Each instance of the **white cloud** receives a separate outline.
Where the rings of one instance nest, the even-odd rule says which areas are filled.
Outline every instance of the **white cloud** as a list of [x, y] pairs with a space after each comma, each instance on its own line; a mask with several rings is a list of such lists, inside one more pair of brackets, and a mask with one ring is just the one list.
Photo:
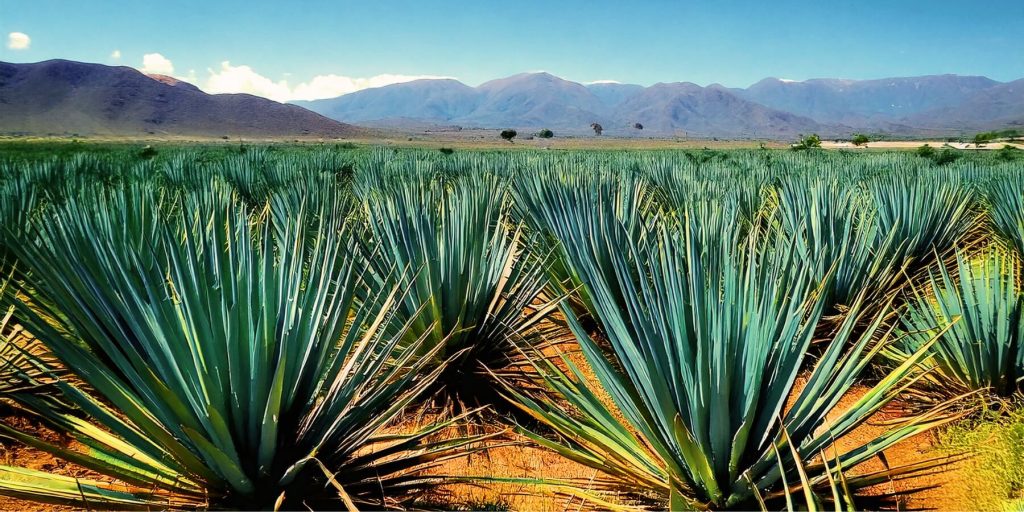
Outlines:
[[143, 66], [139, 69], [142, 73], [151, 74], [172, 75], [174, 70], [172, 62], [161, 54], [159, 53], [152, 53], [143, 55]]
[[363, 89], [379, 87], [422, 79], [444, 79], [449, 77], [426, 75], [381, 74], [368, 78], [356, 78], [331, 74], [315, 76], [311, 81], [296, 85], [292, 92], [292, 100], [310, 100], [336, 97]]
[[219, 70], [208, 69], [208, 77], [205, 84], [201, 86], [208, 93], [247, 93], [261, 96], [278, 101], [287, 101], [292, 93], [286, 81], [276, 82], [255, 72], [251, 67], [246, 65], [234, 66], [228, 61], [223, 61]]
[[110, 55], [110, 59], [115, 60], [119, 60], [121, 57], [121, 53], [119, 49], [115, 49]]
[[595, 80], [597, 81], [587, 82], [586, 81], [585, 85], [602, 84], [621, 84], [622, 82], [615, 80]]
[[208, 69], [208, 76], [204, 84], [197, 84], [205, 91], [211, 93], [246, 93], [265, 97], [280, 102], [331, 98], [368, 88], [378, 87], [420, 79], [438, 79], [447, 77], [428, 75], [414, 75], [384, 74], [366, 78], [356, 78], [333, 74], [315, 76], [309, 81], [292, 86], [285, 80], [275, 81], [256, 72], [252, 67], [245, 65], [234, 66], [228, 61], [223, 61], [219, 70]]
[[8, 34], [7, 48], [14, 50], [24, 50], [29, 48], [31, 41], [30, 37], [26, 34], [21, 32], [12, 32]]

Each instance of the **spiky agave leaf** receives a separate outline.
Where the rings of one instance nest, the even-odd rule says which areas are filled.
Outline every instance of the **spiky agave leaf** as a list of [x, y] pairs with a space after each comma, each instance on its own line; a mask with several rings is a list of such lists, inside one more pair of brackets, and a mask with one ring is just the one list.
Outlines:
[[[826, 308], [847, 306], [866, 289], [877, 291], [887, 290], [893, 265], [888, 261], [892, 237], [879, 233], [879, 227], [858, 188], [835, 178], [815, 178], [804, 176], [797, 176], [781, 180], [778, 191], [779, 206], [778, 211], [782, 226], [788, 236], [794, 240], [803, 265], [811, 270], [816, 281], [824, 283], [831, 273], [826, 290]], [[876, 298], [880, 302], [885, 301], [882, 295]]]
[[589, 329], [594, 330], [600, 328], [592, 319], [590, 300], [583, 287], [580, 278], [569, 264], [560, 243], [555, 235], [554, 225], [566, 219], [561, 213], [549, 207], [555, 198], [549, 196], [561, 190], [568, 189], [587, 192], [590, 196], [582, 200], [593, 202], [602, 201], [612, 201], [617, 221], [622, 223], [629, 229], [637, 229], [658, 210], [655, 192], [645, 178], [637, 173], [620, 171], [616, 172], [601, 171], [576, 163], [568, 163], [529, 173], [523, 173], [515, 177], [513, 188], [515, 215], [527, 228], [532, 246], [550, 255], [547, 268], [549, 282], [561, 295], [566, 296], [572, 308]]
[[725, 203], [733, 211], [732, 216], [740, 228], [740, 235], [746, 235], [757, 220], [764, 202], [765, 176], [752, 168], [739, 173], [733, 165], [711, 165], [688, 162], [661, 161], [654, 165], [648, 165], [643, 172], [657, 187], [657, 195], [667, 211], [674, 213], [674, 218], [681, 219], [687, 211], [691, 211], [698, 204], [713, 208]]
[[878, 234], [880, 239], [892, 234], [891, 250], [894, 268], [903, 267], [906, 274], [913, 278], [930, 264], [936, 256], [942, 261], [957, 245], [966, 246], [976, 241], [974, 234], [980, 226], [981, 215], [976, 207], [974, 190], [954, 174], [906, 176], [890, 173], [872, 179], [866, 184], [875, 207], [875, 219], [879, 227]]
[[[14, 317], [14, 307], [3, 307], [4, 301], [0, 299], [0, 398], [7, 398], [20, 393], [28, 393], [40, 395], [51, 395], [54, 390], [52, 383], [53, 374], [45, 370], [45, 364], [52, 364], [53, 359], [46, 348], [34, 338], [28, 335]], [[13, 277], [0, 277], [0, 298], [15, 292], [15, 287], [10, 283], [14, 281]]]
[[[21, 175], [14, 174], [13, 169], [3, 168], [0, 173], [12, 173], [8, 180], [0, 183], [0, 297], [8, 293], [13, 293], [20, 286], [30, 285], [17, 265], [17, 258], [14, 250], [17, 245], [34, 239], [29, 224], [39, 206], [39, 196]], [[25, 332], [14, 315], [14, 308], [4, 307], [0, 301], [0, 397], [12, 392], [32, 390], [43, 393], [49, 387], [39, 380], [40, 371], [31, 361], [33, 357], [48, 357], [46, 349]]]
[[[818, 459], [908, 385], [912, 368], [924, 355], [923, 349], [842, 411], [836, 406], [889, 339], [878, 317], [860, 337], [852, 337], [864, 294], [852, 301], [850, 314], [827, 345], [801, 390], [796, 382], [824, 305], [820, 284], [802, 264], [792, 241], [782, 237], [766, 240], [760, 231], [738, 244], [739, 237], [721, 232], [716, 218], [690, 218], [677, 230], [671, 224], [651, 225], [638, 238], [616, 221], [607, 204], [572, 201], [572, 193], [551, 207], [567, 213], [559, 233], [574, 267], [583, 279], [611, 343], [614, 362], [587, 335], [568, 309], [564, 311], [595, 375], [621, 413], [622, 420], [583, 386], [578, 372], [569, 376], [556, 366], [537, 364], [548, 385], [574, 407], [566, 414], [560, 401], [530, 397], [510, 386], [505, 389], [544, 425], [561, 434], [561, 441], [546, 443], [565, 455], [608, 473], [607, 488], [654, 496], [660, 507], [745, 508], [755, 506], [756, 496], [780, 500], [792, 483], [807, 480], [816, 494], [831, 495], [838, 465], [849, 470], [899, 441], [946, 420], [937, 411], [917, 417], [867, 442], [843, 451], [827, 466]], [[870, 482], [851, 478], [846, 481], [853, 491]], [[893, 469], [894, 476], [920, 468]], [[712, 210], [704, 210], [704, 215], [722, 215]]]
[[[14, 299], [29, 328], [87, 388], [59, 380], [60, 398], [80, 410], [84, 419], [53, 402], [26, 393], [13, 396], [19, 407], [78, 439], [82, 448], [56, 446], [5, 426], [2, 434], [106, 476], [114, 482], [82, 482], [85, 492], [64, 479], [8, 467], [0, 469], [0, 493], [25, 497], [27, 487], [48, 489], [38, 499], [108, 508], [183, 507], [206, 503], [216, 507], [245, 508], [271, 507], [281, 497], [315, 503], [334, 494], [324, 486], [333, 480], [355, 506], [392, 507], [438, 481], [415, 472], [462, 451], [470, 439], [431, 440], [432, 427], [404, 436], [389, 435], [385, 428], [435, 378], [415, 356], [420, 346], [392, 333], [393, 304], [402, 298], [397, 287], [377, 288], [366, 277], [366, 265], [350, 232], [338, 228], [333, 205], [279, 202], [277, 208], [298, 208], [256, 221], [231, 193], [185, 196], [183, 208], [165, 207], [158, 191], [142, 184], [104, 190], [87, 190], [54, 211], [52, 220], [38, 224], [41, 242], [19, 248], [19, 257], [32, 271], [36, 285]], [[310, 242], [308, 222], [320, 227], [320, 237]]]
[[424, 338], [420, 353], [436, 351], [432, 365], [453, 357], [438, 379], [444, 401], [457, 408], [471, 409], [481, 405], [498, 404], [494, 385], [483, 366], [502, 373], [519, 365], [513, 343], [541, 343], [545, 319], [557, 308], [555, 299], [544, 294], [546, 281], [544, 257], [533, 253], [525, 242], [522, 226], [510, 222], [510, 197], [503, 179], [491, 174], [473, 174], [443, 180], [423, 171], [407, 170], [391, 178], [363, 186], [362, 195], [374, 240], [381, 246], [380, 256], [386, 264], [410, 270], [398, 283], [409, 292], [398, 302], [397, 316], [410, 324], [405, 338], [410, 341]]
[[926, 394], [939, 399], [970, 391], [986, 390], [1005, 397], [1015, 394], [1024, 376], [1024, 298], [1021, 294], [1018, 260], [1006, 252], [993, 249], [979, 258], [971, 258], [959, 251], [956, 255], [956, 274], [951, 273], [943, 264], [929, 274], [929, 284], [926, 290], [915, 290], [910, 306], [901, 317], [904, 331], [903, 341], [888, 352], [897, 361], [901, 361], [931, 339], [938, 336], [925, 363], [924, 390]]
[[[9, 277], [15, 265], [15, 257], [13, 246], [29, 238], [29, 234], [26, 230], [29, 222], [39, 203], [39, 194], [23, 175], [17, 174], [0, 184], [0, 281]], [[0, 173], [15, 173], [11, 169], [1, 168]]]
[[988, 201], [989, 211], [992, 226], [1000, 239], [1012, 249], [1018, 257], [1024, 258], [1024, 181], [1018, 172], [1008, 175], [1002, 175], [988, 184], [985, 190]]

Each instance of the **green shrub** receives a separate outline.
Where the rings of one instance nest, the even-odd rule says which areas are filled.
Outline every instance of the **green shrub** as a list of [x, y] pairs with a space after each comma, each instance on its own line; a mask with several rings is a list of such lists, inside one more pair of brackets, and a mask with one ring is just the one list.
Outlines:
[[1010, 162], [1016, 160], [1021, 157], [1023, 152], [1018, 148], [1009, 144], [1005, 144], [1003, 147], [996, 151], [996, 159], [1006, 162]]
[[791, 146], [792, 149], [798, 151], [819, 148], [821, 147], [821, 139], [817, 134], [813, 134], [808, 136], [804, 137], [799, 141]]
[[957, 150], [948, 144], [944, 144], [940, 152], [929, 145], [925, 144], [917, 148], [916, 153], [918, 156], [932, 160], [936, 165], [947, 165], [961, 158], [962, 154]]
[[950, 148], [945, 148], [936, 154], [933, 160], [937, 165], [946, 165], [956, 161], [962, 156], [957, 150]]
[[998, 137], [998, 134], [991, 132], [983, 132], [975, 135], [973, 139], [973, 143], [977, 146], [990, 142]]
[[545, 138], [545, 139], [554, 137], [554, 132], [549, 129], [544, 129], [540, 130], [537, 135], [540, 138]]

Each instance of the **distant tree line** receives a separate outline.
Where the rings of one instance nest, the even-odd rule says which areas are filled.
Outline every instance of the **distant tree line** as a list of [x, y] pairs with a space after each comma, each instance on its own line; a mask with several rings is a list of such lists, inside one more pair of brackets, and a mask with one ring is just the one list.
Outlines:
[[975, 135], [973, 142], [976, 145], [986, 144], [995, 140], [1004, 139], [1015, 139], [1022, 136], [1021, 135], [1020, 131], [1016, 129], [1009, 129], [1007, 130], [982, 132]]

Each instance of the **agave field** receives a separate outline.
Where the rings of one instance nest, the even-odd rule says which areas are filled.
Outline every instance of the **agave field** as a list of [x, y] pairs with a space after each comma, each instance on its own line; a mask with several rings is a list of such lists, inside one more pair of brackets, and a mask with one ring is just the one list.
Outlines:
[[[996, 421], [1015, 410], [1024, 367], [1024, 297], [1020, 268], [1024, 250], [1024, 161], [973, 155], [942, 165], [913, 154], [772, 151], [494, 152], [324, 148], [297, 152], [255, 147], [214, 157], [193, 148], [161, 149], [155, 157], [132, 152], [0, 158], [0, 430], [5, 448], [47, 455], [75, 472], [33, 467], [13, 456], [0, 464], [0, 496], [88, 509], [381, 509], [466, 507], [445, 494], [454, 485], [490, 486], [513, 482], [538, 495], [573, 496], [573, 509], [645, 509], [844, 510], [901, 507], [920, 479], [974, 456], [969, 448], [889, 465], [883, 453], [915, 436], [939, 436], [970, 421]], [[459, 474], [449, 462], [509, 446], [551, 453], [593, 471], [589, 480], [551, 473], [529, 476]]]

